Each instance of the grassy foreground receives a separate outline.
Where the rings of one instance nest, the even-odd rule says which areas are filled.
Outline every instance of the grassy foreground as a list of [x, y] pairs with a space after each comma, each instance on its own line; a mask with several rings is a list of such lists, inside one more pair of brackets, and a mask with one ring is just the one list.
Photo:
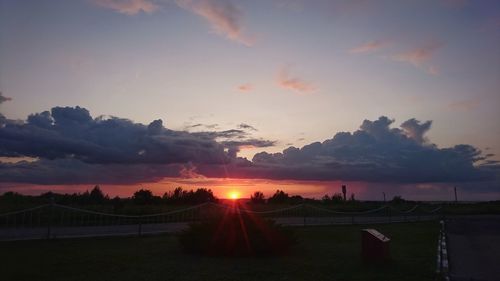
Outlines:
[[281, 257], [259, 258], [225, 258], [196, 256], [184, 254], [181, 250], [176, 236], [172, 235], [141, 237], [75, 239], [67, 240], [8, 242], [0, 242], [0, 280], [66, 280], [107, 280], [133, 281], [148, 280], [339, 280], [434, 280], [436, 247], [439, 227], [437, 222], [377, 225], [372, 227], [392, 238], [391, 247], [392, 261], [385, 265], [365, 265], [360, 258], [361, 243], [360, 230], [371, 226], [335, 226], [296, 228], [299, 244], [290, 255]]

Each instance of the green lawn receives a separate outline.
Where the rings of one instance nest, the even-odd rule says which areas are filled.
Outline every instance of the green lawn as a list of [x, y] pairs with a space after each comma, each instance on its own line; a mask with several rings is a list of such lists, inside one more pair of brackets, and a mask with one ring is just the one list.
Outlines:
[[372, 227], [391, 237], [392, 261], [385, 265], [367, 265], [362, 262], [360, 255], [360, 229], [368, 226], [343, 226], [309, 227], [296, 229], [299, 242], [292, 254], [284, 257], [260, 258], [226, 258], [191, 256], [182, 252], [174, 235], [116, 238], [98, 238], [45, 241], [0, 242], [0, 280], [62, 280], [66, 281], [77, 280], [118, 280], [122, 281], [159, 280], [352, 280], [435, 280], [435, 267], [436, 249], [439, 227], [437, 222], [378, 225]]

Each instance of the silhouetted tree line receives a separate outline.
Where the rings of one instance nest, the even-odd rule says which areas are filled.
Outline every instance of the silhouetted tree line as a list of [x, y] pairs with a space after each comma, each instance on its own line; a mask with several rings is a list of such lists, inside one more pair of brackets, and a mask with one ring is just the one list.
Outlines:
[[[250, 198], [250, 202], [253, 204], [263, 204], [267, 203], [272, 204], [298, 204], [306, 202], [318, 202], [317, 200], [308, 198], [303, 198], [302, 196], [298, 195], [291, 196], [287, 193], [282, 190], [277, 190], [272, 196], [266, 199], [263, 193], [259, 191], [253, 193]], [[353, 193], [348, 200], [344, 200], [344, 199], [341, 193], [335, 193], [331, 196], [327, 195], [322, 196], [321, 202], [326, 204], [348, 202], [357, 202]]]
[[213, 193], [211, 189], [199, 188], [195, 191], [191, 190], [183, 190], [180, 186], [174, 190], [164, 193], [162, 198], [165, 202], [170, 203], [185, 203], [198, 204], [206, 202], [216, 202], [217, 200]]
[[314, 201], [313, 199], [303, 198], [303, 197], [299, 195], [295, 195], [291, 196], [287, 193], [282, 190], [277, 190], [272, 196], [267, 199], [265, 197], [263, 193], [259, 191], [254, 192], [251, 196], [250, 201], [251, 203], [256, 204], [262, 204], [266, 203], [273, 204], [298, 204], [302, 203], [306, 201]]
[[137, 205], [184, 204], [198, 204], [206, 202], [215, 202], [218, 200], [210, 189], [203, 188], [199, 188], [195, 190], [185, 190], [178, 186], [174, 191], [166, 192], [161, 196], [154, 195], [152, 191], [147, 189], [140, 189], [134, 192], [131, 198], [121, 198], [117, 196], [113, 198], [104, 193], [97, 184], [91, 191], [86, 191], [82, 193], [62, 194], [51, 192], [47, 192], [37, 196], [25, 195], [10, 191], [0, 195], [0, 202], [13, 205], [31, 204], [40, 203], [48, 203], [54, 200], [57, 204], [76, 205], [112, 205], [119, 207], [131, 203]]

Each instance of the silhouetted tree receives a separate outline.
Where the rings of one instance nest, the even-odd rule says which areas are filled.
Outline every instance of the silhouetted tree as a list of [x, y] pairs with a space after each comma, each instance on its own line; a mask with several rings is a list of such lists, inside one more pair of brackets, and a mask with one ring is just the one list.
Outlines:
[[124, 203], [122, 199], [120, 197], [116, 196], [110, 201], [112, 202], [114, 211], [116, 212], [124, 208]]
[[352, 202], [356, 201], [355, 196], [355, 194], [353, 193], [351, 193], [350, 200]]
[[206, 202], [213, 202], [217, 200], [210, 189], [202, 188], [198, 188], [193, 194], [191, 189], [190, 193], [192, 193], [191, 198], [187, 198], [189, 202], [194, 204], [198, 204]]
[[272, 197], [271, 196], [268, 200], [269, 203], [286, 203], [288, 200], [289, 199], [289, 195], [283, 191], [281, 190], [277, 190]]
[[255, 204], [260, 204], [265, 203], [265, 197], [263, 193], [259, 191], [255, 191], [257, 192], [254, 192], [250, 199], [251, 199], [251, 202]]
[[288, 198], [288, 202], [292, 204], [298, 204], [303, 202], [304, 200], [305, 199], [301, 196], [299, 195], [295, 195], [293, 196], [292, 196]]
[[405, 202], [407, 201], [400, 196], [394, 196], [392, 200], [391, 199], [391, 203], [398, 204], [400, 204]]
[[91, 191], [89, 195], [89, 199], [90, 203], [94, 204], [98, 204], [103, 203], [106, 199], [106, 197], [98, 185], [96, 185]]
[[182, 189], [181, 187], [177, 187], [174, 191], [164, 193], [162, 198], [166, 203], [183, 204], [198, 204], [206, 202], [213, 202], [217, 201], [217, 200], [212, 191], [212, 190], [204, 188], [199, 188], [195, 191], [191, 190], [187, 191]]
[[343, 195], [339, 193], [336, 193], [331, 196], [331, 202], [334, 203], [339, 203], [344, 201], [343, 199]]
[[141, 205], [150, 204], [154, 202], [155, 201], [155, 197], [152, 192], [152, 191], [145, 189], [141, 189], [133, 193], [133, 195], [132, 198], [135, 204]]

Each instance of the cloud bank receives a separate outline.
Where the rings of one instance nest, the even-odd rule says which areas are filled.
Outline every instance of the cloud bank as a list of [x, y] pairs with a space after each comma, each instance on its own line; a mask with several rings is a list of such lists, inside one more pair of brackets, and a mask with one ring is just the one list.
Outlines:
[[372, 121], [364, 120], [357, 131], [336, 133], [333, 137], [322, 142], [314, 142], [299, 148], [289, 147], [278, 153], [259, 152], [250, 160], [237, 156], [238, 151], [245, 147], [269, 147], [277, 145], [275, 141], [256, 138], [251, 135], [257, 129], [243, 122], [235, 129], [219, 131], [202, 131], [198, 132], [176, 131], [166, 128], [160, 118], [147, 125], [116, 117], [92, 117], [87, 109], [78, 107], [55, 107], [48, 111], [32, 114], [23, 122], [7, 122], [0, 130], [0, 157], [31, 157], [36, 161], [0, 162], [0, 182], [44, 184], [123, 183], [157, 182], [166, 177], [192, 177], [330, 181], [334, 180], [401, 183], [497, 181], [500, 168], [497, 162], [488, 160], [493, 155], [483, 155], [481, 151], [470, 145], [462, 144], [447, 148], [439, 148], [425, 136], [432, 126], [432, 121], [422, 122], [413, 118], [405, 121], [398, 127], [392, 127], [395, 121], [384, 116]]

